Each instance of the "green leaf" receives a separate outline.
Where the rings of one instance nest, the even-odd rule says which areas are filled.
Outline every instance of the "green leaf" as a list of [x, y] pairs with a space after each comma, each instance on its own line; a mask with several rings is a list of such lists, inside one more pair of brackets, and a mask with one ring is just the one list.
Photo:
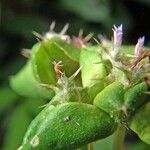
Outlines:
[[[117, 125], [113, 119], [109, 117], [109, 115], [100, 109], [92, 105], [81, 103], [74, 102], [70, 103], [65, 103], [52, 108], [52, 111], [46, 111], [53, 106], [50, 106], [52, 105], [46, 107], [39, 115], [35, 120], [33, 120], [31, 125], [28, 130], [28, 138], [24, 141], [22, 146], [22, 150], [27, 149], [29, 150], [34, 148], [37, 149], [46, 149], [59, 150], [66, 149], [64, 150], [78, 148], [90, 142], [92, 142], [99, 139], [104, 138], [113, 133], [116, 128]], [[41, 119], [41, 113], [45, 115], [45, 119]], [[46, 114], [44, 113], [47, 112]]]
[[150, 102], [147, 103], [138, 110], [136, 111], [135, 115], [131, 118], [129, 127], [138, 135], [140, 139], [148, 144], [150, 144]]
[[79, 70], [79, 65], [78, 61], [79, 61], [80, 50], [62, 41], [58, 41], [54, 42], [53, 40], [45, 40], [35, 45], [32, 49], [32, 61], [34, 72], [36, 79], [43, 83], [49, 84], [53, 84], [57, 82], [57, 79], [56, 74], [54, 70], [54, 60], [57, 64], [60, 61], [62, 61], [62, 66], [63, 64], [62, 71], [63, 73], [64, 71], [67, 77], [68, 77], [72, 75], [78, 68]]
[[53, 105], [49, 105], [51, 106], [46, 106], [48, 107], [44, 108], [44, 111], [41, 111], [31, 123], [27, 130], [27, 131], [24, 136], [23, 143], [23, 144], [27, 142], [28, 142], [29, 139], [33, 136], [34, 136], [35, 132], [34, 134], [35, 130], [38, 130], [39, 127], [46, 118], [46, 117], [49, 113], [53, 113], [51, 112], [53, 111], [55, 107]]
[[94, 105], [100, 108], [108, 113], [113, 114], [115, 112], [120, 112], [123, 105], [124, 100], [123, 95], [124, 97], [124, 87], [121, 83], [117, 82], [113, 82], [113, 83], [104, 88], [99, 94], [98, 93], [94, 100]]
[[138, 84], [133, 87], [130, 88], [125, 92], [124, 99], [125, 102], [124, 102], [127, 109], [133, 110], [133, 111], [140, 106], [147, 100], [148, 96], [148, 94], [144, 93], [148, 91], [148, 86], [146, 82], [145, 81], [143, 82]]
[[92, 86], [88, 88], [88, 93], [89, 99], [91, 99], [93, 101], [97, 94], [103, 90], [109, 83], [108, 81], [99, 81]]
[[29, 61], [17, 74], [10, 79], [10, 84], [13, 90], [19, 94], [20, 95], [28, 97], [36, 98], [40, 99], [38, 98], [51, 99], [54, 95], [54, 91], [50, 89], [48, 90], [41, 86], [38, 81], [36, 81], [33, 75], [32, 67], [31, 66], [31, 62]]
[[105, 66], [101, 61], [102, 61], [101, 57], [99, 53], [95, 51], [82, 50], [80, 56], [80, 66], [82, 67], [81, 72], [82, 81], [83, 87], [86, 87], [91, 86], [97, 82], [99, 80], [104, 79], [102, 78], [106, 77], [107, 73]]

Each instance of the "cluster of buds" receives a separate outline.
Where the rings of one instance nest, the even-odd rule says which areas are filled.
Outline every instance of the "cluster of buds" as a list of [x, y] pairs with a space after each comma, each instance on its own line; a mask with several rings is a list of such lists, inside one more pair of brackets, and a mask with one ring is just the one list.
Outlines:
[[[98, 38], [100, 38], [101, 42], [104, 47], [110, 44], [112, 45], [111, 48], [109, 47], [111, 49], [108, 54], [107, 53], [105, 58], [109, 59], [112, 64], [117, 67], [121, 69], [121, 68], [125, 69], [125, 67], [128, 71], [128, 65], [124, 64], [124, 62], [120, 61], [118, 61], [118, 56], [119, 52], [121, 55], [121, 49], [123, 34], [123, 26], [122, 24], [118, 26], [114, 25], [112, 29], [113, 33], [113, 43], [112, 43], [102, 36]], [[77, 48], [84, 48], [86, 47], [93, 36], [93, 34], [91, 33], [84, 37], [83, 36], [83, 30], [80, 30], [78, 36], [75, 36], [71, 37], [65, 33], [68, 31], [69, 24], [67, 23], [59, 33], [56, 33], [54, 30], [55, 26], [55, 22], [52, 22], [49, 28], [49, 31], [45, 33], [44, 37], [40, 36], [44, 39], [45, 38], [49, 39], [56, 38], [61, 39]], [[133, 59], [134, 58], [131, 62], [127, 62], [130, 66], [130, 68], [131, 70], [140, 64], [139, 62], [146, 57], [150, 57], [150, 52], [144, 50], [143, 46], [144, 46], [145, 37], [144, 36], [139, 38], [135, 47], [134, 53], [134, 57], [132, 54]], [[54, 64], [56, 70], [57, 78], [59, 78], [61, 77], [63, 73], [60, 70], [61, 65], [58, 63]], [[39, 35], [38, 36], [39, 38]], [[142, 65], [143, 67], [143, 64]]]
[[[120, 46], [121, 46], [122, 42], [123, 32], [123, 28], [122, 23], [121, 25], [117, 27], [117, 26], [114, 25], [114, 28], [112, 28], [113, 32], [113, 39], [114, 39], [113, 43], [114, 47], [113, 52], [114, 56], [113, 54], [114, 57], [118, 54]], [[141, 55], [144, 44], [145, 38], [144, 36], [139, 38], [135, 47], [135, 57], [139, 57]]]
[[90, 41], [93, 36], [93, 34], [91, 33], [84, 37], [83, 36], [83, 30], [80, 30], [78, 36], [76, 36], [78, 37], [74, 36], [72, 38], [68, 35], [66, 33], [69, 27], [69, 26], [68, 22], [59, 33], [56, 33], [54, 30], [55, 26], [55, 22], [52, 22], [49, 28], [49, 31], [45, 33], [45, 37], [48, 39], [57, 38], [57, 37], [67, 42], [68, 43], [73, 45], [78, 48], [82, 48], [86, 47], [86, 44]]
[[[58, 37], [67, 42], [72, 44], [76, 47], [78, 48], [82, 48], [86, 46], [86, 44], [90, 41], [93, 36], [93, 34], [91, 33], [84, 37], [83, 36], [83, 30], [80, 30], [78, 35], [77, 37], [73, 36], [71, 39], [70, 36], [66, 35], [66, 33], [69, 27], [69, 26], [68, 22], [59, 33], [54, 32], [55, 24], [55, 22], [52, 22], [49, 28], [49, 31], [45, 33], [45, 37], [49, 39], [56, 37]], [[112, 57], [114, 57], [115, 58], [119, 52], [122, 43], [123, 31], [123, 26], [122, 24], [118, 26], [118, 27], [114, 25], [112, 29], [113, 31], [113, 50], [111, 52]], [[144, 36], [139, 38], [135, 47], [135, 57], [139, 57], [142, 52], [143, 47], [145, 39], [145, 37]]]
[[[125, 64], [122, 60], [118, 62], [116, 59], [118, 55], [121, 51], [120, 50], [122, 42], [122, 34], [123, 36], [122, 24], [118, 27], [114, 25], [113, 32], [114, 35], [113, 39], [113, 50], [110, 51], [110, 55], [111, 55], [110, 59], [113, 65], [115, 65], [122, 70], [122, 69], [128, 71], [132, 71], [134, 77], [135, 75], [138, 78], [144, 78], [149, 82], [150, 77], [149, 73], [149, 69], [150, 63], [149, 65], [150, 59], [150, 51], [144, 48], [145, 36], [138, 38], [137, 42], [134, 49], [134, 53], [131, 58], [134, 58], [130, 60], [127, 59], [127, 61]], [[149, 59], [144, 59], [147, 58]]]

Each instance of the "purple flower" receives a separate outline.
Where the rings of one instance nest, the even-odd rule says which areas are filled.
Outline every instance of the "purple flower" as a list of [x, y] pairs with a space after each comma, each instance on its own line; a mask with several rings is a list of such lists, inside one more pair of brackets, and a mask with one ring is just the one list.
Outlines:
[[113, 27], [115, 28], [112, 28], [112, 29], [114, 33], [114, 46], [116, 47], [120, 47], [122, 43], [122, 34], [123, 36], [122, 27], [122, 23], [121, 25], [117, 27], [114, 25]]
[[139, 56], [141, 53], [141, 51], [143, 47], [145, 39], [144, 35], [143, 37], [141, 37], [139, 38], [135, 47], [135, 56]]

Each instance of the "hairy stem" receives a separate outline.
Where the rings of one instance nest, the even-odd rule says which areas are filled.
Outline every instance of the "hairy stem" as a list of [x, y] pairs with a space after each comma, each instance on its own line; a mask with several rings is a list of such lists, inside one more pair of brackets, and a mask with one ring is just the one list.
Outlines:
[[125, 127], [119, 126], [121, 127], [118, 127], [117, 131], [115, 133], [113, 144], [113, 150], [124, 150], [124, 145], [125, 131], [126, 131]]

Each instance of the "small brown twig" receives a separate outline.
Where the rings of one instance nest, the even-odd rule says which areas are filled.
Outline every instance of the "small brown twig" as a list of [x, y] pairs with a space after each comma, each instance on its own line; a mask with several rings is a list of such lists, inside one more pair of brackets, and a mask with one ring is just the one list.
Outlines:
[[142, 61], [140, 60], [144, 60], [143, 59], [150, 56], [150, 51], [149, 51], [145, 49], [144, 50], [141, 54], [141, 55], [136, 58], [131, 65], [131, 69], [135, 68], [139, 63], [140, 62]]
[[56, 64], [55, 60], [53, 64], [54, 64], [54, 70], [58, 79], [60, 79], [62, 76], [63, 72], [61, 71], [63, 64], [62, 66], [62, 61], [57, 62]]

